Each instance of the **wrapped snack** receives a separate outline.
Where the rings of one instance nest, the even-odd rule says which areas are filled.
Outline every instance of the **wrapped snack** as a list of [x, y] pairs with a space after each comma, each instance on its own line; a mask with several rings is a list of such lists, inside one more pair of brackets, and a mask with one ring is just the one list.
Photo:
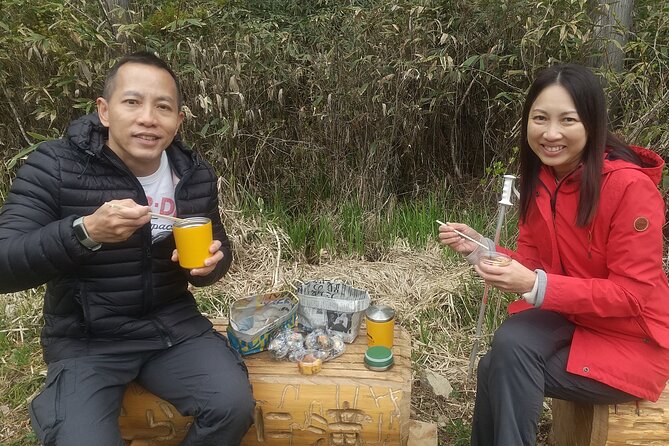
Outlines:
[[284, 328], [275, 335], [271, 340], [267, 348], [275, 359], [282, 359], [287, 357], [291, 352], [304, 350], [303, 344], [304, 340], [304, 336], [300, 333], [296, 332], [289, 328]]
[[287, 330], [286, 335], [286, 341], [290, 350], [294, 349], [303, 348], [304, 342], [304, 334], [291, 330]]
[[317, 329], [305, 336], [301, 333], [288, 329], [283, 329], [276, 334], [271, 340], [269, 344], [268, 349], [275, 359], [287, 359], [293, 362], [300, 362], [305, 355], [309, 355], [324, 362], [341, 355], [345, 349], [345, 344], [342, 336], [338, 333], [323, 329]]
[[342, 335], [334, 331], [322, 329], [316, 329], [306, 336], [305, 341], [305, 345], [307, 349], [315, 350], [321, 352], [321, 356], [324, 362], [341, 355], [345, 349], [345, 344]]
[[292, 362], [298, 362], [305, 356], [306, 352], [306, 350], [303, 345], [301, 346], [297, 346], [293, 349], [289, 351], [288, 355], [288, 359]]
[[344, 353], [345, 347], [345, 343], [342, 337], [338, 334], [334, 333], [331, 338], [332, 343], [332, 347], [330, 351], [330, 355], [328, 359], [332, 359], [337, 357]]
[[322, 350], [326, 351], [331, 349], [333, 342], [330, 335], [323, 329], [316, 329], [309, 333], [306, 337], [304, 342], [306, 347], [309, 349], [313, 349]]
[[279, 334], [273, 338], [270, 342], [268, 346], [268, 350], [271, 354], [274, 359], [280, 359], [285, 358], [288, 354], [290, 349], [287, 341], [286, 337]]

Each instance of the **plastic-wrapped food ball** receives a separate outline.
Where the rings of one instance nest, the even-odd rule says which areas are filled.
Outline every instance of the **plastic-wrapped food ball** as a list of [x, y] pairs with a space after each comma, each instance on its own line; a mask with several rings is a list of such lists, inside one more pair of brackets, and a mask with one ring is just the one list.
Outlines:
[[273, 358], [278, 359], [283, 359], [288, 355], [290, 348], [289, 344], [286, 341], [285, 337], [281, 336], [277, 336], [271, 340], [268, 346], [268, 350], [269, 350]]
[[300, 347], [293, 349], [288, 352], [288, 359], [293, 362], [298, 362], [304, 357], [306, 350], [301, 345]]
[[330, 355], [329, 359], [331, 359], [340, 356], [344, 352], [345, 348], [345, 344], [343, 339], [340, 335], [332, 334], [331, 339], [332, 347], [330, 351]]
[[331, 339], [329, 335], [325, 330], [321, 329], [316, 329], [307, 335], [305, 340], [305, 344], [308, 349], [329, 350], [332, 348], [332, 344]]
[[286, 341], [288, 345], [291, 350], [299, 348], [302, 348], [304, 341], [304, 335], [298, 332], [291, 331], [286, 334]]
[[324, 362], [330, 359], [330, 350], [314, 350], [311, 354], [316, 358], [320, 359]]

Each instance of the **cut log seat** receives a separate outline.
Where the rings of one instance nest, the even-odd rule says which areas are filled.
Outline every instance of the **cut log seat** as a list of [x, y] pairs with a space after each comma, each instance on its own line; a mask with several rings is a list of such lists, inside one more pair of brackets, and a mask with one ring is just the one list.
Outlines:
[[[242, 446], [335, 445], [358, 445], [375, 446], [405, 445], [408, 439], [411, 392], [411, 346], [409, 332], [396, 326], [393, 350], [395, 365], [385, 372], [370, 371], [364, 366], [363, 359], [367, 344], [364, 325], [355, 341], [347, 345], [343, 355], [325, 363], [321, 371], [314, 375], [301, 375], [295, 363], [273, 360], [267, 351], [244, 357], [257, 404], [254, 423], [242, 442]], [[161, 446], [179, 446], [192, 421], [191, 417], [182, 417], [172, 405], [143, 389], [133, 382], [126, 390], [119, 422], [122, 437], [132, 445]], [[225, 332], [225, 321], [215, 320], [215, 329]]]
[[602, 405], [582, 404], [555, 399], [552, 401], [553, 429], [553, 436], [556, 446], [626, 446], [630, 445], [641, 446], [669, 445], [669, 385], [664, 391], [657, 402], [653, 403], [645, 400], [615, 405]]

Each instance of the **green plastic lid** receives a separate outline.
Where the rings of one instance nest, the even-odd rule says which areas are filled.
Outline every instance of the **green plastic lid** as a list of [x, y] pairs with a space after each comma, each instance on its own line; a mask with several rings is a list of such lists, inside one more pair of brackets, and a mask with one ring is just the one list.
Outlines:
[[370, 370], [377, 371], [382, 371], [386, 370], [392, 366], [394, 362], [392, 351], [388, 348], [384, 346], [374, 346], [368, 348], [365, 354], [364, 360], [365, 364]]

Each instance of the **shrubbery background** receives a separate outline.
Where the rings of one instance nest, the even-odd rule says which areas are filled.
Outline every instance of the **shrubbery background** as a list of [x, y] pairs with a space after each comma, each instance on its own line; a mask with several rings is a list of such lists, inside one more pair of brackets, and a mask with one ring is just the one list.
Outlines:
[[[537, 69], [558, 61], [593, 63], [606, 42], [597, 37], [596, 20], [603, 8], [597, 1], [577, 0], [395, 0], [391, 1], [289, 0], [96, 1], [78, 0], [3, 0], [0, 9], [0, 157], [5, 164], [0, 173], [0, 199], [4, 197], [18, 160], [34, 143], [64, 134], [68, 121], [93, 109], [106, 72], [116, 59], [131, 50], [150, 49], [169, 61], [182, 78], [187, 105], [184, 138], [209, 158], [228, 183], [231, 199], [254, 206], [280, 201], [290, 210], [355, 200], [363, 209], [376, 211], [396, 199], [415, 198], [430, 190], [456, 187], [464, 179], [513, 171], [514, 148], [517, 144], [519, 107], [525, 90]], [[606, 66], [594, 68], [605, 77], [612, 107], [612, 126], [639, 144], [650, 145], [665, 155], [669, 149], [669, 69], [669, 4], [660, 0], [641, 0], [634, 3], [633, 22], [624, 48], [624, 70], [615, 73]], [[128, 6], [109, 9], [114, 3]]]

